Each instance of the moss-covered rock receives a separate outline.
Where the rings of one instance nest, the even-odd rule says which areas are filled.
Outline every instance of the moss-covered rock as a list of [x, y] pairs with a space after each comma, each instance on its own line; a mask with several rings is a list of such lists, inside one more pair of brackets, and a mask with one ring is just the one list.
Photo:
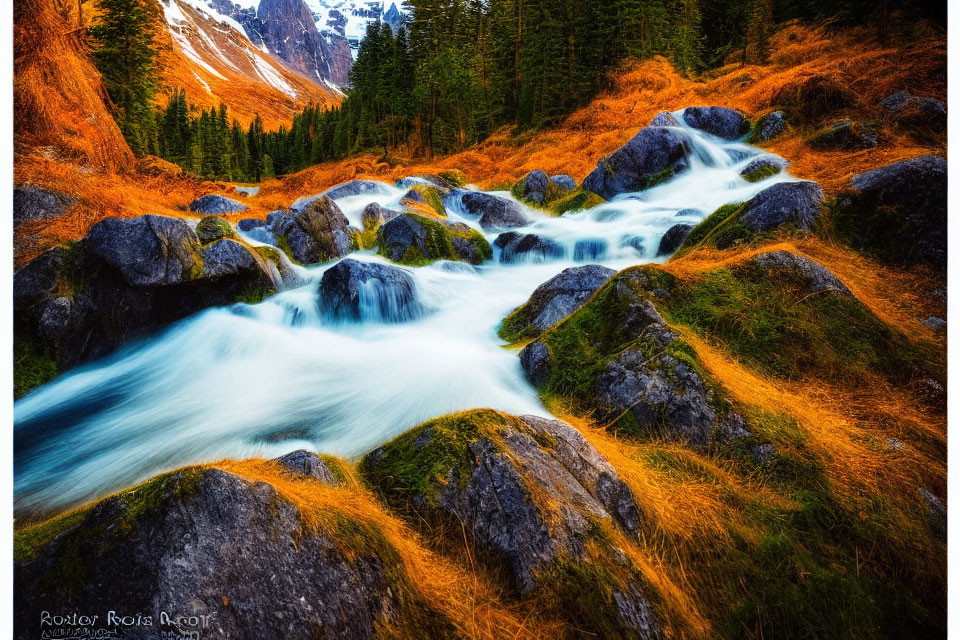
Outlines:
[[765, 189], [748, 202], [738, 205], [724, 205], [707, 217], [691, 231], [675, 254], [675, 259], [701, 246], [725, 249], [737, 244], [749, 243], [770, 237], [777, 231], [786, 230], [810, 231], [821, 217], [824, 207], [822, 190], [816, 183], [807, 181], [779, 183]]
[[[556, 603], [556, 615], [577, 620], [579, 628], [626, 638], [654, 638], [660, 634], [641, 576], [627, 559], [618, 555], [605, 534], [615, 527], [636, 538], [640, 524], [634, 497], [613, 468], [576, 429], [562, 422], [529, 416], [513, 416], [486, 409], [481, 409], [444, 416], [422, 424], [367, 455], [360, 464], [361, 473], [387, 501], [415, 523], [452, 524], [450, 543], [476, 546], [472, 555], [495, 569], [503, 568], [517, 592], [551, 594], [543, 599]], [[460, 527], [468, 532], [465, 542]]]
[[[384, 627], [402, 629], [412, 637], [455, 638], [452, 622], [424, 598], [379, 522], [389, 517], [375, 512], [369, 516], [337, 508], [334, 500], [314, 504], [306, 497], [295, 502], [268, 482], [254, 482], [218, 469], [188, 468], [166, 475], [75, 512], [15, 532], [17, 590], [14, 608], [22, 637], [40, 637], [41, 611], [130, 612], [152, 617], [152, 623], [130, 625], [125, 634], [149, 628], [150, 634], [194, 632], [201, 636], [214, 624], [227, 636], [243, 639], [291, 637], [290, 629], [309, 630], [310, 637], [363, 639], [375, 637]], [[159, 615], [162, 611], [174, 619], [181, 615], [208, 616], [209, 624], [182, 622], [177, 627]], [[350, 491], [317, 485], [311, 491]]]
[[808, 144], [815, 149], [828, 150], [855, 150], [873, 148], [877, 146], [879, 142], [877, 131], [870, 124], [857, 123], [846, 119], [831, 124], [812, 135], [808, 140]]
[[558, 216], [568, 212], [572, 212], [590, 209], [607, 201], [604, 198], [594, 193], [581, 188], [577, 188], [567, 193], [551, 203], [546, 210]]
[[480, 232], [462, 223], [450, 223], [409, 213], [405, 213], [394, 218], [379, 228], [377, 235], [378, 253], [398, 263], [412, 265], [420, 265], [443, 259], [468, 262], [472, 264], [478, 264], [492, 257], [492, 248]]
[[203, 218], [197, 225], [196, 230], [197, 236], [201, 244], [205, 245], [224, 238], [236, 238], [236, 233], [230, 223], [220, 216], [215, 215], [211, 215]]
[[674, 278], [660, 270], [648, 267], [629, 269], [612, 278], [582, 307], [544, 333], [520, 352], [521, 363], [528, 377], [547, 400], [557, 399], [568, 403], [576, 412], [590, 416], [612, 429], [636, 437], [658, 436], [682, 440], [701, 447], [744, 436], [743, 421], [726, 401], [701, 364], [692, 348], [667, 326], [655, 303], [659, 295], [673, 286]]
[[[402, 199], [402, 203], [422, 203], [428, 205], [438, 217], [445, 218], [447, 214], [444, 202], [444, 192], [435, 185], [414, 184]], [[413, 212], [417, 212], [415, 208]]]

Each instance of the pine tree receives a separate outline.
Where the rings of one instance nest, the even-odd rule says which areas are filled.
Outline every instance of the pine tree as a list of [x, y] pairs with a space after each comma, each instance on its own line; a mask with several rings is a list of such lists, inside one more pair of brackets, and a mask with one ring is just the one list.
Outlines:
[[156, 134], [151, 101], [156, 90], [155, 47], [153, 40], [154, 21], [143, 0], [100, 0], [99, 7], [101, 11], [100, 22], [88, 31], [93, 48], [92, 58], [102, 75], [105, 88], [113, 106], [114, 114], [122, 133], [136, 155], [143, 155], [151, 150]]

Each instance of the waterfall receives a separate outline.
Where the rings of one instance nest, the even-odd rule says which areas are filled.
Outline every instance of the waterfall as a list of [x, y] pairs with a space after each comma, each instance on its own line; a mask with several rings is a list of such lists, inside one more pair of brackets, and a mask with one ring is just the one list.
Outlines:
[[[415, 284], [409, 292], [370, 279], [359, 288], [359, 319], [336, 318], [322, 310], [317, 287], [331, 264], [304, 268], [285, 261], [279, 269], [285, 288], [262, 303], [206, 310], [101, 360], [78, 367], [22, 398], [15, 406], [15, 508], [18, 514], [33, 515], [58, 511], [104, 495], [175, 467], [229, 457], [276, 456], [303, 448], [356, 457], [422, 421], [448, 412], [483, 406], [514, 413], [548, 414], [523, 375], [515, 351], [505, 349], [495, 333], [502, 318], [527, 299], [536, 287], [569, 266], [595, 261], [614, 269], [667, 259], [655, 257], [660, 238], [675, 223], [695, 224], [723, 204], [744, 201], [774, 183], [795, 179], [784, 173], [750, 184], [738, 173], [762, 151], [742, 143], [729, 143], [680, 125], [690, 144], [690, 168], [667, 182], [640, 193], [626, 194], [590, 210], [553, 217], [526, 206], [530, 224], [515, 231], [548, 239], [562, 247], [562, 253], [540, 262], [501, 263], [497, 258], [478, 267], [444, 262], [407, 270]], [[371, 202], [396, 210], [406, 189], [385, 185], [368, 193], [335, 199], [353, 226], [360, 226], [362, 209]], [[480, 228], [452, 197], [448, 204], [450, 220]], [[276, 242], [265, 228], [243, 233], [251, 245]], [[387, 264], [369, 250], [352, 253], [351, 259]], [[484, 232], [491, 244], [499, 234]]]

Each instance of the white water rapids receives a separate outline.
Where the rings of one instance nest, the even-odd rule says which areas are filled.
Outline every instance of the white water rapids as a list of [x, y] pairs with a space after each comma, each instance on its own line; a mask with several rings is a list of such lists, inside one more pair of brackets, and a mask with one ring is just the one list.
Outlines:
[[[566, 247], [566, 258], [541, 264], [500, 264], [497, 257], [478, 267], [446, 262], [408, 270], [415, 279], [418, 297], [425, 311], [419, 319], [402, 323], [384, 322], [371, 310], [360, 323], [332, 324], [317, 312], [317, 283], [331, 263], [301, 270], [307, 284], [277, 294], [259, 304], [208, 309], [103, 359], [72, 370], [21, 399], [15, 406], [15, 509], [19, 517], [53, 513], [140, 482], [160, 472], [186, 465], [227, 458], [272, 457], [300, 448], [355, 458], [424, 420], [458, 410], [487, 406], [508, 412], [548, 415], [525, 379], [515, 350], [505, 349], [496, 334], [502, 318], [526, 301], [536, 287], [569, 266], [594, 262], [616, 269], [666, 259], [654, 257], [661, 237], [675, 223], [695, 224], [723, 204], [744, 201], [775, 182], [795, 180], [784, 172], [751, 185], [738, 174], [761, 151], [742, 143], [728, 143], [684, 126], [692, 148], [690, 169], [664, 184], [638, 194], [627, 194], [590, 210], [551, 218], [527, 208], [533, 224], [518, 230], [552, 238]], [[362, 209], [372, 201], [396, 210], [405, 190], [386, 184], [379, 194], [347, 197], [336, 201], [354, 226], [359, 226]], [[601, 257], [572, 259], [579, 241], [607, 248]], [[457, 212], [453, 206], [449, 218], [479, 228], [476, 218]], [[359, 260], [383, 261], [370, 250], [350, 255]]]

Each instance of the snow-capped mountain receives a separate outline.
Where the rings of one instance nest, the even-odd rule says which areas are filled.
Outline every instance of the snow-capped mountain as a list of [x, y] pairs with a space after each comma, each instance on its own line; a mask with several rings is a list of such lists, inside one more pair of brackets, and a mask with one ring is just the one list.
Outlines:
[[[161, 38], [161, 59], [165, 85], [186, 90], [190, 103], [205, 107], [215, 106], [222, 102], [227, 104], [232, 116], [246, 122], [258, 113], [269, 127], [289, 123], [290, 116], [308, 104], [336, 104], [342, 97], [342, 92], [329, 80], [302, 72], [302, 67], [311, 64], [311, 60], [304, 60], [302, 65], [286, 62], [268, 48], [264, 37], [251, 38], [241, 22], [211, 7], [208, 0], [157, 0], [170, 37], [163, 46], [165, 38]], [[275, 38], [280, 18], [272, 18], [263, 32]], [[311, 25], [312, 14], [308, 13], [298, 17]]]
[[276, 56], [304, 74], [320, 81], [328, 81], [338, 86], [345, 86], [349, 80], [349, 71], [369, 22], [384, 20], [395, 29], [399, 27], [406, 15], [394, 1], [386, 8], [382, 0], [206, 0], [208, 7], [239, 24], [257, 47]]

